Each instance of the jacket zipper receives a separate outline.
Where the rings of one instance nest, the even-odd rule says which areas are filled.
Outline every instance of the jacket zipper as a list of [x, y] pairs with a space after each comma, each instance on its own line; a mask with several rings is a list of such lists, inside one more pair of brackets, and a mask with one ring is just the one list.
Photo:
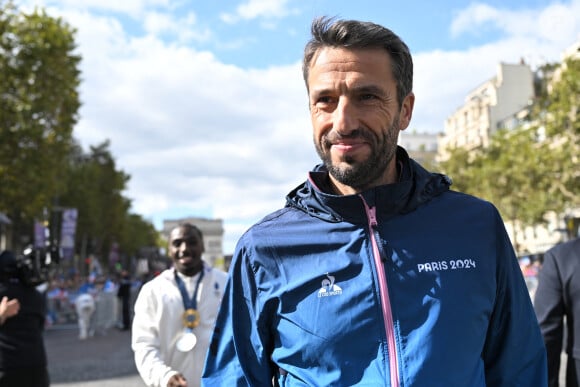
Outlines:
[[398, 361], [396, 348], [396, 344], [392, 312], [384, 265], [381, 259], [381, 255], [375, 231], [377, 225], [376, 212], [376, 207], [369, 207], [363, 197], [361, 196], [367, 215], [374, 261], [377, 271], [378, 278], [382, 312], [384, 321], [387, 340], [390, 374], [390, 385], [393, 387], [399, 387], [399, 382]]

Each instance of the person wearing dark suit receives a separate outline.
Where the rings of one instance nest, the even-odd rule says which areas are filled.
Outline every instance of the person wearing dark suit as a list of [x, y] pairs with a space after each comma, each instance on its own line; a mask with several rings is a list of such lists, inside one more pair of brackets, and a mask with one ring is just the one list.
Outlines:
[[120, 299], [122, 307], [122, 330], [129, 330], [131, 323], [130, 307], [131, 289], [131, 281], [129, 273], [124, 269], [121, 274], [121, 278], [117, 294], [117, 297]]
[[13, 252], [5, 250], [0, 253], [0, 387], [50, 387], [50, 379], [47, 364], [47, 359], [43, 336], [45, 320], [47, 310], [45, 296], [31, 284], [27, 283], [18, 270], [17, 259]]
[[560, 362], [563, 345], [568, 357], [566, 368], [566, 387], [578, 387], [580, 382], [580, 237], [557, 245], [547, 251], [544, 256], [544, 261], [538, 277], [538, 286], [535, 294], [534, 307], [543, 336], [547, 351], [549, 387], [559, 387], [559, 376]]

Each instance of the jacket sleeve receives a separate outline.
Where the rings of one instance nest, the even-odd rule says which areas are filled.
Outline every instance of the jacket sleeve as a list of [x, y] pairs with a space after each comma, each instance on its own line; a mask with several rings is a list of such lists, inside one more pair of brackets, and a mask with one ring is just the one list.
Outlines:
[[543, 264], [538, 277], [539, 281], [534, 302], [534, 306], [543, 336], [546, 347], [548, 359], [548, 373], [550, 380], [550, 386], [557, 386], [558, 382], [563, 339], [564, 323], [564, 302], [561, 275], [554, 255], [552, 251], [548, 251], [545, 255]]
[[132, 328], [132, 346], [136, 367], [145, 384], [149, 387], [166, 387], [169, 379], [178, 372], [165, 364], [160, 348], [159, 329], [159, 325], [156, 311], [158, 304], [152, 288], [146, 284], [140, 291], [136, 300], [134, 309], [135, 311]]
[[271, 386], [273, 377], [270, 360], [271, 344], [269, 337], [269, 320], [259, 300], [260, 294], [255, 276], [255, 270], [245, 255], [245, 250], [239, 243], [233, 258], [225, 291], [211, 341], [202, 378], [202, 386]]
[[529, 294], [523, 276], [501, 218], [496, 210], [496, 298], [494, 308], [490, 317], [490, 323], [482, 356], [484, 360], [487, 386], [516, 386], [543, 387], [547, 385], [547, 376], [546, 353], [543, 341]]

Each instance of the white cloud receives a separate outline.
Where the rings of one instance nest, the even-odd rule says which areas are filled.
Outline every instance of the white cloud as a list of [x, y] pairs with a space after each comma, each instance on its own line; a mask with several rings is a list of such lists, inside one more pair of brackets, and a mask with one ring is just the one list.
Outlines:
[[212, 216], [224, 219], [226, 230], [226, 248], [231, 250], [238, 236], [229, 229], [230, 221], [242, 228], [283, 204], [284, 195], [299, 181], [303, 180], [306, 172], [316, 160], [311, 141], [305, 92], [299, 63], [260, 70], [247, 70], [221, 63], [209, 52], [202, 52], [180, 45], [168, 44], [152, 35], [139, 38], [130, 37], [114, 20], [78, 13], [70, 16], [79, 27], [79, 45], [83, 59], [83, 71], [81, 119], [74, 132], [85, 148], [111, 138], [111, 150], [117, 161], [117, 166], [131, 175], [127, 195], [133, 199], [133, 210], [147, 218], [162, 219], [171, 208], [182, 208], [184, 216], [192, 216], [209, 209]]
[[197, 18], [196, 14], [192, 12], [188, 12], [182, 17], [176, 17], [173, 13], [165, 12], [146, 12], [143, 21], [143, 27], [146, 33], [156, 36], [170, 37], [174, 44], [186, 44], [191, 41], [206, 42], [212, 37], [211, 31], [206, 28], [200, 28], [197, 24]]
[[457, 13], [450, 27], [451, 34], [456, 37], [466, 33], [476, 35], [486, 33], [486, 27], [494, 28], [504, 33], [507, 38], [522, 37], [555, 43], [572, 43], [563, 41], [580, 32], [580, 1], [574, 0], [568, 4], [554, 3], [544, 8], [516, 10], [492, 7], [484, 3], [474, 3]]
[[501, 18], [501, 12], [495, 8], [483, 3], [474, 3], [465, 9], [461, 10], [452, 22], [450, 29], [453, 37], [465, 32], [476, 33], [483, 24], [489, 23], [496, 24]]
[[143, 15], [144, 11], [151, 8], [163, 9], [169, 9], [175, 7], [175, 3], [170, 0], [125, 0], [121, 1], [117, 0], [24, 0], [23, 3], [35, 5], [51, 9], [57, 8], [60, 10], [65, 10], [69, 12], [78, 11], [104, 11], [127, 15], [136, 19]]
[[525, 9], [518, 11], [492, 7], [483, 3], [475, 3], [458, 12], [450, 27], [451, 35], [474, 34], [481, 33], [491, 26], [502, 32], [503, 36], [497, 40], [461, 51], [446, 51], [438, 50], [416, 53], [414, 57], [415, 67], [415, 92], [416, 96], [415, 112], [411, 127], [422, 131], [437, 132], [443, 131], [444, 120], [458, 107], [462, 104], [466, 94], [495, 75], [498, 62], [517, 63], [522, 59], [534, 69], [545, 63], [559, 61], [562, 50], [580, 38], [580, 0], [575, 0], [568, 4], [556, 3], [541, 9]]
[[533, 23], [537, 28], [539, 36], [547, 41], [555, 43], [559, 45], [570, 45], [569, 37], [574, 36], [580, 39], [580, 1], [576, 0], [568, 6], [561, 4], [555, 4], [546, 8]]
[[435, 51], [418, 53], [414, 56], [415, 70], [414, 89], [416, 97], [414, 118], [409, 127], [430, 132], [443, 132], [444, 120], [452, 114], [454, 110], [464, 103], [464, 97], [475, 88], [496, 75], [497, 66], [500, 62], [513, 63], [519, 63], [522, 59], [534, 68], [544, 63], [558, 60], [561, 50], [549, 42], [530, 38], [515, 37], [492, 43], [475, 47], [465, 51]]
[[285, 17], [288, 11], [286, 8], [287, 0], [250, 0], [246, 3], [240, 5], [237, 9], [239, 15], [245, 19], [253, 19], [259, 17]]
[[[288, 0], [248, 0], [248, 1], [239, 5], [236, 9], [236, 13], [223, 13], [221, 16], [222, 21], [229, 23], [234, 23], [240, 20], [251, 20], [260, 18], [267, 19], [279, 19], [296, 12], [295, 10], [288, 8]], [[270, 23], [263, 25], [270, 30], [275, 27]]]

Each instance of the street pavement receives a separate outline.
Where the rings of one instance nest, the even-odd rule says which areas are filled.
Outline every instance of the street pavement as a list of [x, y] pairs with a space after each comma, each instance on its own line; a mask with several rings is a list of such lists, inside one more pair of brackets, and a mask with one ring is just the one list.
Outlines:
[[[78, 340], [78, 329], [76, 325], [66, 324], [48, 328], [45, 332], [45, 344], [48, 358], [51, 387], [145, 387], [136, 370], [132, 351], [130, 347], [130, 331], [121, 331], [114, 328], [109, 329], [106, 335], [94, 336], [84, 340]], [[567, 356], [563, 353], [561, 361], [560, 385], [564, 387], [564, 370]]]
[[48, 365], [51, 382], [51, 387], [145, 387], [138, 374], [135, 365], [132, 351], [130, 347], [130, 331], [121, 331], [115, 328], [110, 328], [105, 335], [94, 336], [84, 340], [78, 340], [78, 329], [76, 324], [55, 325], [47, 329], [44, 336], [48, 360]]

